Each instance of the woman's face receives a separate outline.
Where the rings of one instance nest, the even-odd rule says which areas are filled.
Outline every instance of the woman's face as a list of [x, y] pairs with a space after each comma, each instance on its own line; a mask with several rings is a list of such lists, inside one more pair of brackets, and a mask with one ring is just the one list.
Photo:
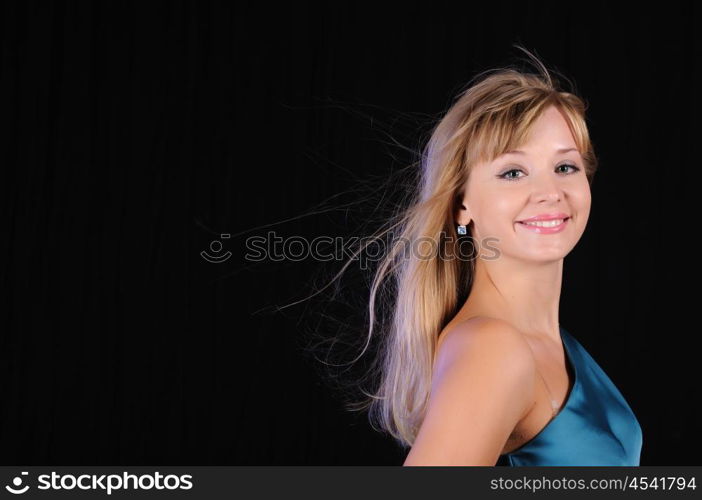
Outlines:
[[[461, 210], [458, 220], [464, 223], [470, 219], [472, 235], [481, 248], [486, 244], [484, 239], [490, 237], [498, 239], [487, 243], [492, 248], [498, 247], [501, 255], [535, 261], [557, 260], [566, 256], [578, 242], [585, 229], [591, 205], [591, 195], [583, 160], [578, 151], [567, 123], [556, 107], [552, 106], [545, 110], [533, 125], [528, 142], [518, 149], [524, 153], [505, 153], [491, 162], [476, 165], [469, 177], [462, 204], [468, 210]], [[528, 226], [521, 221], [538, 216], [562, 218], [558, 213], [568, 217], [562, 225], [554, 228]]]

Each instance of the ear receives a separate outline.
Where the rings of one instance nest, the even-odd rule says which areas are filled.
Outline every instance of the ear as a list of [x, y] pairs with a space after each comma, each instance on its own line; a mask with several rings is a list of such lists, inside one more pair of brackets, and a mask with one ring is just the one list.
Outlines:
[[467, 200], [463, 196], [459, 196], [456, 205], [455, 217], [458, 224], [468, 226], [473, 218], [470, 215], [470, 211], [467, 204]]

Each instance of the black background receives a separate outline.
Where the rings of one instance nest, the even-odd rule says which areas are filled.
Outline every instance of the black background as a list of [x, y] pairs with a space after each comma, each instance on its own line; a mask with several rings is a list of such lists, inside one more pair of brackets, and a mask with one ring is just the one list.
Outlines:
[[[565, 262], [560, 321], [589, 351], [624, 394], [644, 429], [641, 465], [699, 464], [699, 375], [697, 280], [698, 191], [701, 41], [699, 4], [667, 2], [647, 8], [615, 9], [610, 2], [554, 2], [406, 3], [380, 10], [378, 4], [343, 3], [179, 2], [27, 2], [2, 3], [0, 97], [1, 144], [0, 217], [0, 460], [3, 464], [400, 465], [405, 455], [388, 436], [372, 431], [363, 415], [350, 414], [304, 348], [310, 328], [333, 335], [339, 325], [362, 328], [364, 294], [351, 294], [346, 306], [315, 300], [280, 308], [309, 294], [313, 276], [328, 276], [340, 263], [246, 261], [245, 239], [274, 230], [280, 236], [351, 235], [372, 216], [379, 194], [372, 189], [410, 161], [430, 125], [476, 72], [513, 62], [518, 42], [571, 79], [588, 103], [588, 124], [601, 165], [592, 187], [593, 205], [586, 233]], [[216, 240], [232, 255], [217, 265], [200, 256]]]

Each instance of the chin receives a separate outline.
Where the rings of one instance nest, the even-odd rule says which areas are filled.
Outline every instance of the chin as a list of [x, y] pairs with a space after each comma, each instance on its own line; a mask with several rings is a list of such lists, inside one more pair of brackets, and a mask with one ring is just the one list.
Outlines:
[[569, 248], [554, 248], [537, 252], [532, 255], [532, 259], [542, 261], [554, 261], [564, 259], [572, 249], [572, 247]]
[[548, 248], [535, 249], [531, 252], [526, 253], [522, 251], [514, 256], [527, 261], [537, 262], [541, 262], [543, 263], [561, 260], [567, 256], [573, 248], [571, 247], [566, 248], [564, 247], [554, 247]]

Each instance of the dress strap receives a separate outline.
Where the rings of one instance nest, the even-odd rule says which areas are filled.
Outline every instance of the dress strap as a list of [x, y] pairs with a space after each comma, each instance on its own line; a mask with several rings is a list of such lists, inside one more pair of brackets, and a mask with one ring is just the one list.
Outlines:
[[557, 401], [553, 398], [552, 394], [543, 376], [542, 376], [540, 371], [539, 371], [537, 367], [536, 370], [544, 383], [544, 387], [545, 386], [548, 393], [551, 401], [552, 411], [554, 418], [557, 414], [559, 409], [559, 405]]

